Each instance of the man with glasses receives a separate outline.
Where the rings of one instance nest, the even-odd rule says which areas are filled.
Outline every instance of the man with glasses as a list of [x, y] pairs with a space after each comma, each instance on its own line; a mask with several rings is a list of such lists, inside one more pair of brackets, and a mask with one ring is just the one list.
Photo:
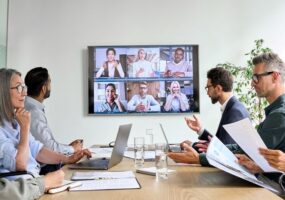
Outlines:
[[[25, 78], [25, 83], [29, 89], [27, 91], [28, 95], [25, 100], [25, 107], [31, 114], [31, 124], [30, 131], [34, 138], [44, 144], [44, 146], [51, 150], [62, 154], [69, 155], [81, 150], [82, 150], [82, 140], [76, 140], [72, 142], [68, 145], [66, 144], [62, 144], [56, 141], [50, 128], [44, 111], [44, 107], [43, 103], [45, 99], [49, 98], [51, 89], [51, 81], [47, 68], [37, 67], [30, 70], [27, 74]], [[54, 165], [47, 165], [42, 168], [40, 174], [46, 174], [47, 172], [57, 170], [58, 166]]]
[[[268, 150], [260, 149], [260, 153], [267, 159], [270, 165], [284, 171], [285, 169], [281, 167], [285, 165], [285, 157], [283, 152], [285, 152], [285, 79], [285, 64], [276, 53], [264, 53], [255, 57], [254, 57], [252, 61], [254, 65], [253, 71], [252, 84], [258, 96], [267, 100], [269, 104], [265, 109], [266, 116], [263, 122], [259, 124], [257, 131], [267, 147], [273, 150]], [[261, 173], [263, 170], [247, 157], [238, 145], [234, 144], [230, 144], [226, 146], [234, 153], [239, 153], [238, 157], [239, 163], [245, 166], [253, 173]], [[186, 144], [183, 145], [185, 151], [183, 154], [183, 162], [190, 163], [199, 163], [203, 164], [199, 158], [199, 154], [190, 146]], [[280, 180], [280, 174], [268, 173], [270, 174], [263, 174], [266, 176], [261, 176], [261, 179], [268, 178], [277, 182], [284, 188], [285, 182], [282, 175]]]
[[[265, 109], [266, 117], [262, 123], [260, 123], [257, 130], [268, 149], [260, 149], [260, 153], [266, 158], [270, 165], [280, 170], [285, 171], [283, 167], [285, 164], [285, 156], [283, 152], [285, 152], [285, 82], [285, 65], [278, 55], [273, 53], [265, 53], [259, 56], [258, 56], [253, 59], [254, 68], [253, 71], [252, 84], [258, 96], [267, 100], [269, 104]], [[238, 155], [240, 164], [242, 164], [254, 173], [259, 173], [263, 171], [252, 161], [244, 155]], [[279, 179], [280, 174], [266, 174], [267, 177], [281, 184], [284, 190], [285, 181]], [[233, 145], [230, 145], [231, 150], [242, 152]]]
[[159, 112], [160, 110], [160, 104], [156, 101], [152, 95], [148, 95], [147, 93], [148, 91], [148, 86], [147, 82], [144, 81], [139, 83], [139, 94], [133, 96], [127, 105], [128, 109], [128, 111], [145, 112]]
[[[207, 84], [205, 88], [209, 97], [210, 97], [212, 103], [214, 104], [218, 102], [220, 103], [221, 107], [222, 116], [217, 130], [216, 135], [224, 144], [235, 144], [235, 142], [223, 127], [223, 125], [235, 122], [249, 117], [248, 111], [242, 103], [237, 100], [232, 91], [233, 85], [233, 78], [230, 72], [221, 67], [215, 67], [208, 71], [207, 76]], [[189, 128], [197, 132], [199, 136], [199, 142], [193, 144], [194, 149], [192, 150], [197, 153], [198, 157], [196, 161], [199, 161], [207, 163], [206, 157], [204, 153], [202, 153], [206, 151], [209, 140], [212, 136], [207, 130], [203, 128], [201, 123], [199, 119], [193, 114], [194, 119], [184, 118]], [[170, 153], [169, 157], [179, 162], [185, 159], [187, 160], [187, 156], [186, 159], [183, 154]], [[180, 144], [183, 145], [184, 143], [191, 144], [191, 141], [185, 141]], [[200, 154], [199, 156], [198, 151]]]

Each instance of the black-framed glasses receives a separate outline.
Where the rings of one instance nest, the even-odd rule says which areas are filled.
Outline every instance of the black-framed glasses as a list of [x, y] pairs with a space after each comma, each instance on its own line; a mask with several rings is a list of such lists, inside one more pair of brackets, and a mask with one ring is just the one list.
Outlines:
[[253, 74], [252, 79], [253, 82], [257, 84], [259, 82], [260, 78], [261, 77], [270, 75], [275, 72], [273, 71], [269, 71], [271, 72], [266, 72], [258, 74]]
[[20, 93], [25, 92], [27, 92], [27, 86], [23, 84], [24, 85], [18, 85], [14, 87], [9, 88], [12, 89], [18, 89], [16, 90]]
[[205, 85], [205, 89], [208, 93], [208, 91], [210, 87], [215, 87], [212, 85], [207, 85], [206, 87]]

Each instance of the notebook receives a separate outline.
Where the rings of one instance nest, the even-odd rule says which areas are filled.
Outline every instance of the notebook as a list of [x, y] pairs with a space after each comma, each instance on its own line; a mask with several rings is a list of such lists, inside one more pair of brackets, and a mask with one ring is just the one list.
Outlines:
[[161, 123], [160, 126], [161, 129], [166, 142], [166, 144], [168, 148], [169, 151], [172, 152], [181, 152], [182, 150], [180, 146], [181, 145], [170, 145], [167, 138], [163, 127]]
[[105, 158], [101, 158], [92, 160], [85, 160], [81, 162], [67, 166], [71, 169], [85, 169], [102, 170], [106, 170], [120, 163], [123, 157], [125, 149], [127, 146], [127, 144], [132, 124], [127, 124], [125, 125], [120, 125], [119, 128], [115, 142], [115, 144], [110, 159]]
[[[137, 174], [138, 173], [145, 174], [153, 176], [156, 176], [156, 167], [149, 167], [147, 168], [142, 168], [136, 169]], [[167, 169], [167, 174], [169, 174], [175, 172], [175, 170], [169, 169]]]
[[47, 193], [52, 194], [60, 192], [67, 190], [70, 190], [72, 188], [78, 187], [82, 185], [82, 183], [77, 181], [72, 181], [64, 180], [62, 184], [59, 187], [51, 188], [47, 191]]

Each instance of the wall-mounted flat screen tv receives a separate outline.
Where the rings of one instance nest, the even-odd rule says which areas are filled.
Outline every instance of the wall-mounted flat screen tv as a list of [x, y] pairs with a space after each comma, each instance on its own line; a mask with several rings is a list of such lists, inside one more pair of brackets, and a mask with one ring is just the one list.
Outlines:
[[151, 114], [186, 113], [199, 112], [199, 78], [198, 45], [143, 45], [129, 46], [88, 46], [89, 64], [88, 94], [89, 104], [89, 114], [104, 115], [133, 114]]

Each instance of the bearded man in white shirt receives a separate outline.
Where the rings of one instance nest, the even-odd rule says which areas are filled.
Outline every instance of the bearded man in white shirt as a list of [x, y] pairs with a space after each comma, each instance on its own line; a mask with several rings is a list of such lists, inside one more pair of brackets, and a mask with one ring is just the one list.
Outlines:
[[[44, 146], [51, 150], [62, 154], [69, 155], [81, 150], [83, 145], [81, 139], [75, 140], [69, 144], [62, 144], [56, 141], [52, 132], [48, 124], [44, 109], [45, 107], [43, 103], [45, 99], [49, 98], [51, 89], [51, 81], [47, 68], [37, 67], [30, 70], [27, 74], [25, 78], [25, 83], [28, 88], [27, 92], [28, 96], [25, 99], [25, 107], [31, 114], [31, 124], [30, 131], [34, 138], [44, 144]], [[48, 170], [47, 172], [56, 170], [57, 166], [55, 166], [54, 169]], [[45, 175], [45, 172], [40, 173]]]

